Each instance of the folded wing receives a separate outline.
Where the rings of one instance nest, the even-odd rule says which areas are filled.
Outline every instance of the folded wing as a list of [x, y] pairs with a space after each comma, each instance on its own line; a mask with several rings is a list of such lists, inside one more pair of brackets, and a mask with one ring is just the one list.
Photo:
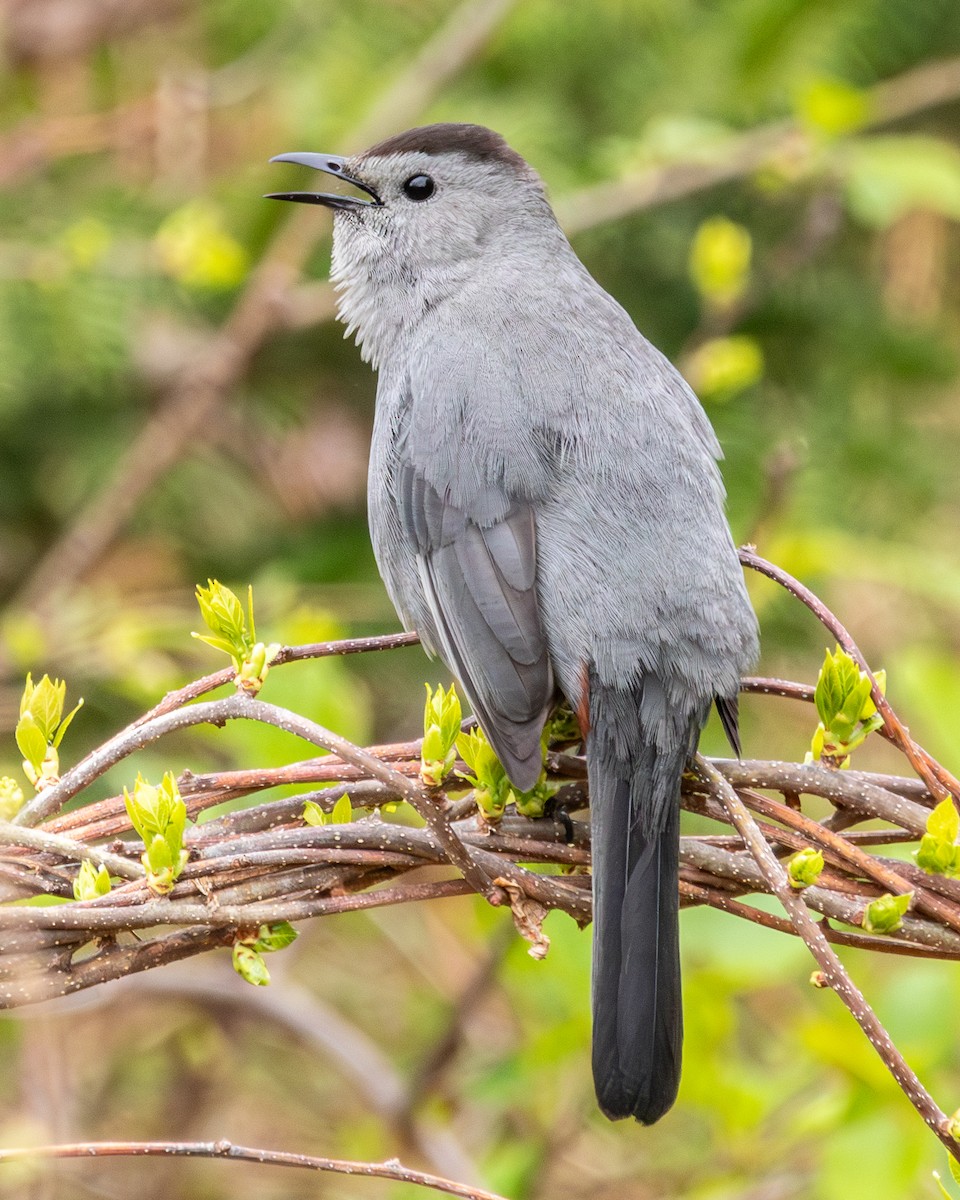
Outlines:
[[536, 530], [533, 509], [528, 502], [481, 496], [471, 513], [442, 496], [413, 464], [404, 463], [399, 474], [399, 512], [403, 530], [416, 554], [421, 582], [435, 627], [437, 651], [456, 678], [513, 784], [524, 791], [534, 786], [541, 770], [540, 735], [553, 702], [554, 682], [541, 622], [536, 591]]

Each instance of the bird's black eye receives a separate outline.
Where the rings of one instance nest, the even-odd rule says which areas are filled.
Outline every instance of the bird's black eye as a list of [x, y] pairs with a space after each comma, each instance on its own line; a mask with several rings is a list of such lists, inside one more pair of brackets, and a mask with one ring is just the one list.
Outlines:
[[416, 201], [423, 201], [427, 199], [434, 193], [435, 187], [434, 181], [430, 176], [423, 174], [418, 174], [407, 179], [402, 186], [403, 193], [410, 199]]

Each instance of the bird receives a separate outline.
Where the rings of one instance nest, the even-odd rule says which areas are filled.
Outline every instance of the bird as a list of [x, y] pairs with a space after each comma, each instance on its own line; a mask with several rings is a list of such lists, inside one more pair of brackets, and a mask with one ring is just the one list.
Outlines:
[[530, 791], [542, 774], [542, 729], [561, 697], [577, 715], [584, 740], [590, 797], [593, 915], [591, 986], [593, 1075], [599, 1107], [607, 1117], [653, 1124], [674, 1104], [680, 1080], [682, 1029], [678, 888], [680, 783], [713, 704], [739, 757], [738, 684], [759, 653], [757, 627], [727, 519], [718, 440], [693, 390], [581, 263], [555, 217], [539, 174], [500, 134], [478, 124], [441, 123], [405, 130], [352, 157], [301, 151], [274, 157], [337, 177], [350, 190], [270, 193], [270, 197], [333, 209], [332, 273], [340, 319], [378, 376], [368, 481], [368, 518], [377, 565], [399, 617], [452, 672], [514, 787]]

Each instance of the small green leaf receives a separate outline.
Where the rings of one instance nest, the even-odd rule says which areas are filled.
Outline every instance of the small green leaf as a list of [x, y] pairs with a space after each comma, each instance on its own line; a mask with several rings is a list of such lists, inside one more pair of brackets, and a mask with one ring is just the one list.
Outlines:
[[81, 697], [75, 706], [71, 711], [60, 723], [58, 727], [52, 743], [55, 748], [59, 746], [66, 731], [85, 701]]
[[289, 922], [283, 921], [260, 927], [259, 936], [253, 945], [254, 949], [260, 952], [273, 952], [281, 950], [290, 945], [298, 936], [298, 932]]
[[192, 631], [191, 636], [196, 639], [232, 657], [234, 656], [234, 647], [232, 643], [223, 638], [196, 633]]
[[951, 798], [947, 797], [933, 809], [926, 823], [926, 831], [936, 839], [951, 842], [955, 842], [960, 834], [960, 814]]
[[906, 134], [859, 138], [846, 143], [835, 159], [835, 168], [846, 181], [847, 203], [854, 216], [867, 225], [882, 228], [889, 226], [906, 213], [917, 209], [939, 213], [955, 220], [960, 218], [960, 149], [945, 139], [919, 134]]
[[746, 334], [732, 334], [707, 339], [690, 355], [686, 371], [695, 390], [703, 399], [719, 402], [727, 400], [753, 386], [763, 377], [765, 366], [762, 348], [755, 338]]
[[530, 819], [538, 819], [543, 817], [549, 795], [546, 789], [539, 785], [528, 792], [514, 792], [514, 800], [518, 814]]
[[793, 855], [787, 862], [787, 871], [791, 886], [796, 889], [802, 889], [813, 885], [817, 882], [824, 866], [824, 860], [822, 852], [811, 847], [805, 847]]
[[794, 106], [797, 117], [806, 128], [815, 133], [831, 138], [850, 133], [861, 127], [870, 115], [870, 98], [868, 93], [842, 80], [826, 77], [818, 77], [808, 81], [797, 95]]
[[692, 242], [688, 262], [688, 270], [697, 289], [708, 303], [718, 308], [727, 308], [740, 298], [746, 290], [749, 280], [752, 252], [752, 239], [749, 231], [741, 225], [721, 215], [709, 218], [700, 224]]
[[861, 926], [869, 933], [882, 934], [893, 932], [901, 928], [903, 916], [913, 900], [913, 891], [898, 895], [886, 894], [874, 900], [866, 906]]
[[350, 823], [353, 817], [352, 803], [348, 794], [344, 793], [335, 803], [330, 815], [330, 823], [335, 825]]
[[426, 701], [424, 715], [424, 732], [421, 753], [420, 779], [429, 787], [440, 787], [456, 760], [455, 743], [460, 730], [462, 716], [460, 700], [452, 683], [446, 692], [441, 685], [434, 690], [426, 683]]
[[46, 742], [51, 741], [61, 718], [65, 696], [66, 684], [58, 680], [52, 681], [48, 675], [44, 674], [39, 683], [33, 687], [29, 674], [21, 706], [21, 710], [26, 700], [26, 711], [32, 715]]
[[32, 680], [32, 673], [28, 672], [26, 677], [24, 689], [21, 696], [18, 715], [22, 717], [29, 710], [30, 702], [32, 698], [35, 687]]
[[22, 807], [25, 799], [23, 791], [14, 779], [6, 776], [0, 776], [0, 820], [9, 821], [15, 817]]
[[32, 766], [37, 776], [40, 772], [47, 750], [47, 741], [31, 712], [27, 711], [20, 717], [15, 730], [15, 740], [25, 761]]
[[249, 627], [249, 638], [252, 643], [257, 643], [256, 634], [253, 601], [253, 592], [252, 583], [248, 584], [247, 603], [247, 608]]
[[304, 806], [302, 817], [306, 824], [313, 826], [322, 826], [327, 824], [327, 815], [315, 801], [308, 800], [304, 802]]

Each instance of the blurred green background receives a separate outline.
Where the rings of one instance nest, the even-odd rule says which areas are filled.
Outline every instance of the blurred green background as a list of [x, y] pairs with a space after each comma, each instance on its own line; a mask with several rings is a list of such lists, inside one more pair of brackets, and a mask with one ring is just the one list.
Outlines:
[[[24, 673], [50, 671], [87, 699], [60, 753], [67, 764], [185, 680], [222, 664], [188, 635], [199, 623], [191, 592], [209, 576], [257, 590], [259, 635], [286, 643], [397, 628], [367, 544], [363, 492], [375, 380], [331, 318], [328, 214], [260, 199], [295, 180], [268, 156], [302, 148], [346, 153], [409, 124], [458, 119], [493, 125], [540, 170], [585, 264], [697, 386], [724, 445], [733, 532], [819, 590], [889, 678], [889, 695], [918, 738], [955, 768], [960, 755], [960, 358], [960, 4], [948, 0], [449, 0], [5, 0], [0, 6], [0, 723], [0, 774], [20, 773], [12, 732]], [[759, 1200], [935, 1197], [944, 1157], [834, 997], [806, 985], [812, 964], [794, 941], [709, 911], [683, 915], [687, 1059], [678, 1107], [653, 1130], [606, 1123], [594, 1109], [589, 1076], [589, 937], [558, 913], [547, 920], [553, 951], [535, 964], [501, 912], [464, 900], [315, 922], [271, 967], [275, 984], [261, 992], [235, 980], [225, 953], [84, 995], [68, 1006], [0, 1022], [0, 1139], [219, 1138], [334, 1156], [404, 1159], [527, 1200]], [[19, 1197], [410, 1197], [411, 1188], [234, 1165], [127, 1161], [0, 1175], [1, 1194]], [[440, 677], [417, 650], [286, 668], [271, 675], [265, 694], [365, 742], [417, 735], [424, 680]], [[948, 1112], [960, 1104], [956, 966], [845, 956], [893, 1034]], [[282, 763], [302, 750], [277, 734], [233, 727], [158, 746], [102, 783], [103, 796], [144, 771]], [[811, 616], [773, 586], [750, 580], [763, 629], [763, 672], [813, 681], [826, 640]], [[748, 756], [801, 758], [813, 729], [809, 709], [751, 697], [742, 706]], [[884, 748], [859, 754], [859, 765], [900, 769]], [[704, 747], [725, 752], [712, 726]]]

